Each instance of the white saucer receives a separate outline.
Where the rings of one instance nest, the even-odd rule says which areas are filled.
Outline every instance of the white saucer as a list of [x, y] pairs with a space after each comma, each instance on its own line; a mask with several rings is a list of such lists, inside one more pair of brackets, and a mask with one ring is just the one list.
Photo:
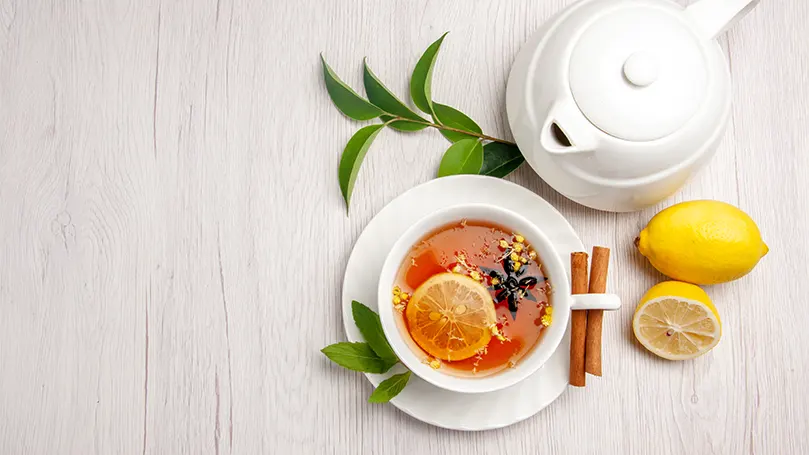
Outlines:
[[[360, 301], [376, 311], [378, 275], [387, 254], [397, 239], [412, 223], [433, 211], [458, 204], [474, 202], [495, 204], [519, 213], [540, 227], [556, 245], [569, 272], [569, 254], [574, 251], [583, 251], [583, 245], [570, 224], [554, 207], [534, 193], [520, 186], [501, 179], [481, 176], [463, 175], [436, 179], [409, 190], [384, 207], [370, 222], [356, 242], [346, 267], [342, 297], [343, 317], [347, 338], [351, 341], [364, 341], [353, 321], [351, 310], [351, 300]], [[569, 365], [569, 329], [558, 349], [539, 371], [518, 384], [503, 390], [482, 394], [463, 394], [440, 389], [413, 375], [406, 388], [390, 402], [408, 415], [427, 423], [449, 429], [473, 431], [501, 428], [531, 417], [559, 397], [568, 385]], [[398, 365], [384, 375], [365, 374], [375, 387], [390, 375], [405, 371], [404, 366]]]

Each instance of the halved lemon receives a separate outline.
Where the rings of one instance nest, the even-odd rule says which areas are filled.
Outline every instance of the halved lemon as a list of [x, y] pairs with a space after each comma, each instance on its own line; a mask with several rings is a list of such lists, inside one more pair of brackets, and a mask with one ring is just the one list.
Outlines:
[[721, 336], [721, 321], [717, 310], [706, 293], [697, 286], [683, 282], [667, 281], [652, 287], [642, 298], [635, 312], [633, 320], [633, 329], [636, 337], [649, 351], [661, 357], [671, 360], [686, 360], [701, 356], [717, 345]]
[[405, 315], [411, 337], [428, 354], [439, 359], [451, 361], [463, 360], [472, 357], [489, 343], [492, 337], [492, 329], [496, 322], [496, 314], [494, 304], [488, 290], [480, 283], [464, 275], [452, 273], [441, 273], [431, 277], [416, 289], [407, 305]]

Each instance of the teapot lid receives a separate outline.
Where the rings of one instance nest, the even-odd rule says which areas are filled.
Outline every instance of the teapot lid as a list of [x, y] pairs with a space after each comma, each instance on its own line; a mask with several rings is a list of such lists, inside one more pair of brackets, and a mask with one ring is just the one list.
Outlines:
[[609, 11], [596, 19], [583, 32], [574, 46], [570, 60], [569, 83], [574, 100], [585, 117], [599, 129], [612, 136], [631, 141], [652, 141], [674, 133], [696, 114], [705, 96], [708, 83], [707, 63], [702, 43], [683, 15], [652, 6], [633, 4]]

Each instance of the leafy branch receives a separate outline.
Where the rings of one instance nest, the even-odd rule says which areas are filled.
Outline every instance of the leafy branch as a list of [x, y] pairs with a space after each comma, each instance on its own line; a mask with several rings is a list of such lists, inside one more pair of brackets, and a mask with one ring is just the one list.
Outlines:
[[515, 143], [484, 134], [481, 127], [467, 115], [452, 107], [434, 101], [432, 95], [432, 75], [438, 53], [446, 33], [427, 48], [415, 66], [410, 82], [410, 97], [415, 106], [430, 118], [425, 118], [412, 110], [385, 86], [372, 71], [365, 59], [363, 63], [363, 79], [367, 100], [361, 96], [339, 78], [321, 55], [326, 88], [334, 104], [344, 115], [355, 120], [379, 119], [382, 123], [366, 126], [357, 131], [349, 140], [341, 156], [338, 173], [341, 191], [348, 208], [358, 172], [370, 146], [381, 130], [387, 127], [404, 132], [412, 132], [430, 128], [437, 130], [453, 144], [445, 152], [438, 170], [438, 177], [460, 174], [477, 174], [503, 178], [516, 169], [525, 161]]
[[[330, 345], [321, 350], [333, 362], [345, 368], [356, 371], [379, 374], [385, 373], [398, 363], [399, 361], [385, 337], [378, 315], [371, 309], [359, 302], [352, 300], [352, 314], [355, 322], [366, 342], [343, 342]], [[380, 403], [389, 401], [403, 390], [409, 380], [411, 372], [407, 371], [404, 373], [393, 375], [380, 383], [367, 401], [373, 403]]]
[[[457, 133], [467, 137], [475, 137], [487, 141], [496, 142], [507, 145], [516, 147], [516, 143], [486, 135], [486, 134], [474, 132], [467, 129], [457, 128], [452, 127], [445, 124], [440, 124], [427, 121], [419, 121], [391, 115], [387, 115], [386, 117], [389, 122], [397, 122], [397, 126], [402, 122], [415, 125], [423, 125], [426, 127], [430, 127], [441, 130], [442, 134], [446, 134]], [[448, 106], [444, 106], [443, 108], [454, 109]]]

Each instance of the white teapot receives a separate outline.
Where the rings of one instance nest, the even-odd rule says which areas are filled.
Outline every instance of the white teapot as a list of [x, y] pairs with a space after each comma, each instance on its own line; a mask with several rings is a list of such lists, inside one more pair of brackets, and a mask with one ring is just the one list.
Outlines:
[[507, 90], [507, 111], [512, 132], [526, 159], [543, 180], [565, 196], [583, 205], [606, 211], [635, 211], [654, 204], [671, 195], [684, 185], [692, 174], [707, 162], [719, 146], [729, 120], [731, 92], [729, 68], [716, 38], [754, 7], [760, 0], [700, 0], [686, 8], [667, 0], [581, 0], [555, 15], [529, 41], [519, 53], [510, 74]]

